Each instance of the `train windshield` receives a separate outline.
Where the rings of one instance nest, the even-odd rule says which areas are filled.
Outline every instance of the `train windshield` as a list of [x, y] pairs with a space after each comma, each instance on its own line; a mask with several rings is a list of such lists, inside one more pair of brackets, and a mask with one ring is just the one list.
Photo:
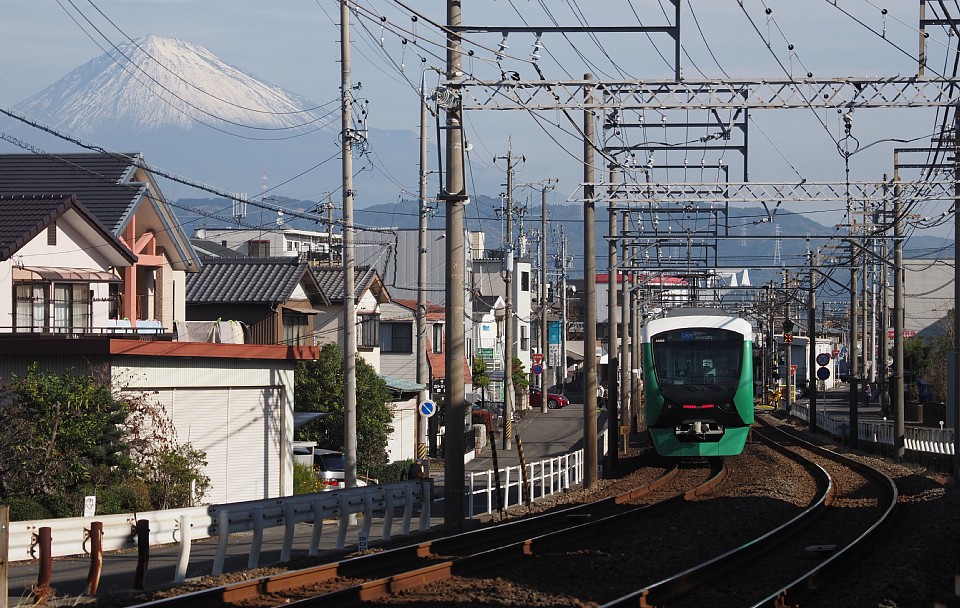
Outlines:
[[652, 352], [655, 371], [659, 385], [686, 385], [717, 384], [734, 388], [739, 384], [744, 347], [744, 339], [741, 334], [724, 329], [714, 328], [683, 328], [665, 332], [652, 337]]

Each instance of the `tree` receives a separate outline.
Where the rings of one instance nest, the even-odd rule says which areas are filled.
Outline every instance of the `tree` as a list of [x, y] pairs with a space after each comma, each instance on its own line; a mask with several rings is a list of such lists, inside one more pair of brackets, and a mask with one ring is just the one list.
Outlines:
[[[95, 494], [104, 500], [97, 500], [100, 514], [189, 506], [201, 498], [209, 485], [209, 478], [203, 474], [206, 454], [187, 445], [178, 445], [172, 421], [164, 408], [143, 395], [114, 394], [109, 382], [69, 370], [62, 374], [42, 372], [33, 364], [23, 378], [16, 377], [0, 391], [0, 467], [0, 500], [29, 500], [39, 507], [30, 512], [56, 517], [76, 515], [85, 495]], [[197, 494], [191, 494], [192, 483]]]
[[[343, 404], [344, 384], [343, 355], [339, 344], [328, 344], [321, 347], [317, 361], [299, 361], [296, 371], [295, 382], [295, 410], [307, 412], [322, 412], [328, 415], [297, 430], [297, 439], [316, 441], [318, 446], [342, 450], [344, 445], [344, 409]], [[385, 382], [379, 377], [374, 368], [358, 356], [356, 362], [357, 394], [357, 449], [358, 471], [386, 463], [388, 459], [386, 449], [388, 437], [392, 430], [393, 413], [389, 405], [390, 395]]]
[[486, 390], [491, 385], [491, 379], [487, 371], [487, 367], [485, 361], [482, 357], [474, 356], [471, 371], [473, 389], [480, 389], [481, 393], [481, 399], [485, 404]]

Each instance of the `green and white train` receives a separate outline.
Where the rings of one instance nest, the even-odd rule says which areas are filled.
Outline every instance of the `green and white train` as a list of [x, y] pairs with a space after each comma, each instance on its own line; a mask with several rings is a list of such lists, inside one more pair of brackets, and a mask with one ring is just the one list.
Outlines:
[[719, 309], [676, 309], [664, 317], [648, 321], [642, 331], [642, 363], [644, 386], [644, 418], [656, 450], [660, 455], [681, 457], [734, 456], [743, 451], [750, 427], [754, 421], [753, 332], [749, 322]]

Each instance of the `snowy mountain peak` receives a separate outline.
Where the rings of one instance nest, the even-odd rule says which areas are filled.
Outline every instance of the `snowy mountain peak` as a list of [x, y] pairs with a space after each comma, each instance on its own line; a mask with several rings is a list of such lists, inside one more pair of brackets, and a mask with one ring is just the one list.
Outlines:
[[171, 127], [184, 130], [205, 125], [233, 133], [245, 133], [267, 138], [282, 138], [320, 129], [331, 121], [329, 109], [318, 108], [300, 96], [268, 83], [224, 61], [202, 46], [188, 42], [150, 35], [130, 43], [122, 44], [69, 73], [62, 79], [18, 105], [18, 110], [80, 136], [107, 130], [121, 130], [130, 133], [154, 131]]

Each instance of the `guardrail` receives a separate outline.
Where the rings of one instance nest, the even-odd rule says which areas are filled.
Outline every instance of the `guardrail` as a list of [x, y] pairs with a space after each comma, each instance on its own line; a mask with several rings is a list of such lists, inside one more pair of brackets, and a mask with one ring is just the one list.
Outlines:
[[378, 516], [383, 520], [382, 539], [392, 538], [397, 511], [402, 507], [401, 534], [409, 534], [415, 504], [420, 504], [419, 530], [429, 529], [432, 486], [429, 479], [424, 479], [260, 500], [182, 509], [85, 517], [10, 522], [8, 551], [1, 562], [39, 559], [38, 535], [42, 527], [51, 530], [50, 557], [88, 554], [90, 550], [90, 533], [92, 522], [103, 522], [102, 551], [136, 548], [138, 522], [146, 521], [149, 528], [149, 545], [179, 543], [180, 550], [174, 583], [185, 579], [192, 540], [216, 536], [218, 543], [212, 574], [222, 574], [229, 534], [253, 531], [248, 568], [258, 566], [264, 529], [274, 527], [285, 527], [280, 561], [288, 561], [293, 545], [295, 524], [303, 522], [314, 522], [309, 555], [318, 554], [322, 531], [327, 520], [337, 520], [337, 549], [344, 549], [349, 523], [359, 515], [363, 515], [360, 537], [368, 538], [374, 518]]
[[[954, 455], [954, 436], [953, 429], [921, 427], [906, 427], [904, 431], [904, 448], [909, 451], [942, 455]], [[895, 444], [894, 423], [890, 420], [882, 421], [858, 421], [858, 436], [859, 440], [893, 448]], [[844, 418], [836, 418], [823, 411], [817, 411], [817, 426], [838, 439], [847, 439], [849, 435], [849, 420]], [[794, 403], [790, 414], [809, 423], [809, 405]]]

